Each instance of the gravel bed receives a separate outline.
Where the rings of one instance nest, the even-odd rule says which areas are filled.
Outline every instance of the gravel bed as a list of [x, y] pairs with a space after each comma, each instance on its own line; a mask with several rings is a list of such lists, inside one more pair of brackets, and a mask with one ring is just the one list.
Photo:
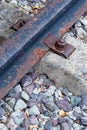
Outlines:
[[[72, 93], [64, 86], [58, 87], [60, 86], [56, 85], [55, 80], [50, 80], [45, 74], [41, 75], [40, 75], [33, 69], [31, 69], [27, 74], [20, 82], [20, 83], [15, 86], [1, 101], [0, 99], [0, 130], [87, 130], [87, 95], [82, 95], [76, 96]], [[64, 37], [68, 37], [70, 35], [76, 38], [76, 39], [84, 41], [84, 44], [87, 44], [87, 16], [83, 17], [81, 17], [76, 23], [69, 31], [70, 32], [66, 33]], [[7, 38], [11, 33], [12, 35], [12, 32], [8, 34], [8, 31], [4, 33], [7, 30], [5, 30], [1, 33], [1, 21], [5, 20], [4, 15], [4, 11], [3, 13], [0, 17], [0, 28], [0, 33], [2, 37], [2, 41], [4, 38], [4, 34]], [[2, 6], [0, 6], [0, 8], [3, 8], [3, 2], [4, 3], [9, 6], [11, 2], [15, 3], [15, 0], [10, 1], [8, 0], [8, 4], [6, 1], [1, 2]], [[28, 15], [31, 17], [35, 14], [32, 13], [25, 13], [26, 12], [27, 12], [24, 8], [23, 10], [25, 10], [24, 14]], [[18, 3], [20, 3], [23, 1], [16, 1], [17, 6], [16, 8], [18, 11]], [[6, 21], [2, 22], [4, 25]], [[19, 10], [22, 10], [21, 6]], [[30, 3], [34, 0], [29, 0], [32, 1], [28, 3]], [[1, 17], [2, 15], [3, 17], [2, 19]], [[45, 1], [41, 2], [44, 3]]]
[[7, 95], [7, 96], [0, 100], [0, 130], [87, 130], [87, 95], [75, 96], [70, 92], [68, 90], [65, 85], [58, 88], [59, 87], [55, 85], [55, 81], [54, 80], [50, 80], [45, 74], [41, 75], [40, 75], [33, 69], [31, 69], [27, 74], [20, 82], [20, 83], [15, 86]]

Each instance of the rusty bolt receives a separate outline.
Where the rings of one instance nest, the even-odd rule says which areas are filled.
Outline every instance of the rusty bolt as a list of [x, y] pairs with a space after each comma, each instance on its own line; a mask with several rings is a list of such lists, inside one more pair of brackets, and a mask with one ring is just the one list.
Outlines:
[[66, 43], [62, 40], [57, 40], [55, 44], [55, 46], [57, 49], [61, 49], [65, 47]]

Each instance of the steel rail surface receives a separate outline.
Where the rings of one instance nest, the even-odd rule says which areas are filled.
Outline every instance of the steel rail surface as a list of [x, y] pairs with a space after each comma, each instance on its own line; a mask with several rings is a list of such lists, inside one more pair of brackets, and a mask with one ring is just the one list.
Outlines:
[[49, 33], [55, 34], [59, 39], [74, 23], [79, 17], [87, 11], [87, 0], [54, 0], [51, 2], [38, 14], [24, 25], [23, 27], [7, 40], [1, 44], [0, 45], [0, 98], [4, 97], [12, 87], [16, 85], [20, 80], [28, 71], [31, 67], [37, 63], [43, 55], [47, 52], [49, 48], [42, 44], [42, 39]]

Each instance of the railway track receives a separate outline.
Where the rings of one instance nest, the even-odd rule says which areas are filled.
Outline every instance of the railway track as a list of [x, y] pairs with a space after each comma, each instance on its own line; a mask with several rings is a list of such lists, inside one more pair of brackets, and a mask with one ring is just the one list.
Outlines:
[[[17, 31], [16, 31], [14, 35], [13, 35], [0, 45], [0, 98], [4, 97], [12, 87], [14, 87], [20, 80], [28, 71], [33, 66], [38, 62], [49, 49], [50, 47], [51, 51], [53, 51], [66, 58], [72, 54], [75, 49], [74, 46], [69, 46], [68, 50], [67, 51], [67, 46], [65, 52], [63, 53], [53, 46], [52, 47], [53, 44], [49, 44], [50, 39], [54, 44], [57, 41], [57, 47], [61, 48], [62, 47], [66, 46], [66, 44], [60, 40], [63, 35], [75, 22], [75, 21], [87, 11], [87, 0], [77, 0], [79, 1], [73, 0], [54, 0], [48, 4], [45, 8], [31, 20], [26, 22], [23, 26], [23, 24], [21, 25], [22, 27], [20, 28], [20, 24], [18, 25], [20, 29]], [[45, 42], [45, 46], [44, 44]]]

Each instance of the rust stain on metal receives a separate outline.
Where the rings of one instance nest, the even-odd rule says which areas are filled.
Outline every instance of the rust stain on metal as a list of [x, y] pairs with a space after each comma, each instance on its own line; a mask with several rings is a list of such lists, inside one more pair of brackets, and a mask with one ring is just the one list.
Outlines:
[[19, 46], [14, 44], [15, 42], [15, 40], [13, 39], [9, 39], [9, 37], [6, 41], [1, 44], [0, 45], [0, 57], [1, 55], [4, 59], [6, 57], [6, 53], [8, 53], [10, 56], [10, 52], [7, 50], [13, 49], [17, 49], [18, 47]]
[[29, 69], [33, 67], [43, 56], [47, 51], [45, 49], [37, 48], [35, 49], [34, 50], [34, 51], [28, 56], [26, 60], [20, 67], [20, 68], [17, 69], [16, 79], [18, 79], [18, 80], [22, 78], [20, 77], [22, 77], [27, 73]]
[[29, 20], [21, 19], [19, 20], [15, 23], [15, 24], [10, 27], [12, 29], [16, 31], [18, 31], [21, 27], [25, 26], [23, 25], [26, 24], [28, 21]]
[[54, 35], [50, 34], [49, 35], [48, 34], [44, 40], [43, 38], [43, 43], [47, 46], [53, 51], [59, 55], [67, 59], [75, 50], [75, 48], [71, 45], [67, 43], [66, 43], [63, 41], [58, 40]]

